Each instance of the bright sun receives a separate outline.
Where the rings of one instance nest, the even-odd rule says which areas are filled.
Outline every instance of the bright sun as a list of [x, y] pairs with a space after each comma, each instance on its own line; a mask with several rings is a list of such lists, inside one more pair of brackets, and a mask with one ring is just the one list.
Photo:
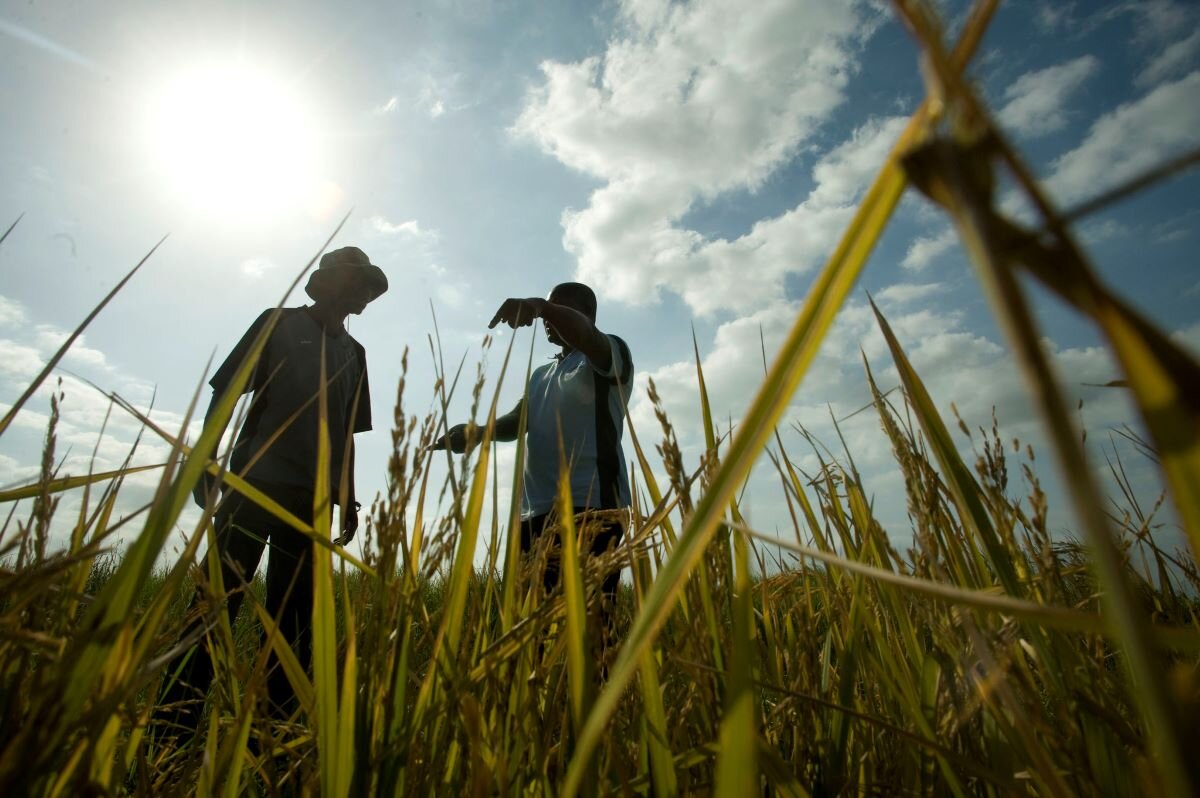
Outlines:
[[292, 88], [286, 83], [262, 69], [242, 64], [201, 66], [183, 72], [163, 84], [150, 103], [148, 132], [159, 175], [171, 192], [184, 198], [191, 206], [224, 216], [265, 217], [305, 199], [317, 175], [318, 149], [314, 121]]

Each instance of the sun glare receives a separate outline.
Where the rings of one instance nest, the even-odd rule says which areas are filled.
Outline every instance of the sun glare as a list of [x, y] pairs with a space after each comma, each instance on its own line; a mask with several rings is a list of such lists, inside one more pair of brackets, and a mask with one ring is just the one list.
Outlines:
[[182, 72], [164, 84], [151, 102], [148, 129], [150, 149], [158, 166], [156, 174], [170, 192], [185, 199], [191, 206], [223, 215], [263, 217], [304, 201], [318, 178], [318, 148], [314, 122], [301, 100], [287, 84], [265, 70], [244, 65], [209, 65]]

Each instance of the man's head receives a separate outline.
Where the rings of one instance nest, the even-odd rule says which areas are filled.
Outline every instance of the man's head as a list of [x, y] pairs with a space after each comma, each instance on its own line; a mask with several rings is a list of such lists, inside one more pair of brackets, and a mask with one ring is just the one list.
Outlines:
[[373, 264], [362, 250], [355, 247], [345, 247], [322, 255], [317, 271], [312, 272], [304, 291], [317, 303], [336, 307], [339, 311], [356, 314], [361, 313], [367, 304], [388, 290], [388, 281], [382, 270]]
[[[548, 302], [569, 307], [584, 315], [594, 323], [596, 319], [597, 309], [597, 299], [591, 288], [584, 284], [576, 282], [564, 282], [555, 286], [547, 297]], [[553, 344], [562, 346], [564, 343], [550, 324], [544, 323], [547, 339]]]

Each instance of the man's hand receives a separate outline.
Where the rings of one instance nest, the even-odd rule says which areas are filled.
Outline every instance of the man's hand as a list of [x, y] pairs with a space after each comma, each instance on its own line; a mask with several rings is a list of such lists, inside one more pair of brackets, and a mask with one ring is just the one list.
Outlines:
[[335, 539], [335, 545], [343, 547], [349, 544], [353, 539], [359, 526], [358, 509], [357, 503], [351, 502], [348, 508], [343, 508], [342, 512], [343, 522], [343, 533], [339, 537]]
[[489, 324], [489, 329], [495, 328], [499, 323], [506, 323], [509, 327], [514, 329], [532, 325], [533, 321], [543, 315], [547, 301], [541, 298], [531, 297], [529, 298], [509, 298], [504, 301]]
[[427, 446], [427, 451], [434, 451], [448, 449], [455, 453], [465, 453], [467, 446], [467, 440], [466, 436], [467, 424], [459, 424], [449, 428], [446, 434], [440, 437]]

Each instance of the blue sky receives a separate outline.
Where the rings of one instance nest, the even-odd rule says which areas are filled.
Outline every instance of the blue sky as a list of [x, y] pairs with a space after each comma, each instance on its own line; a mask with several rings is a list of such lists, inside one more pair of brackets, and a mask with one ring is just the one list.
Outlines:
[[[69, 355], [65, 367], [143, 406], [154, 396], [157, 417], [177, 427], [211, 355], [222, 358], [259, 311], [272, 305], [346, 212], [353, 212], [334, 245], [358, 244], [387, 271], [393, 288], [350, 325], [369, 353], [377, 431], [360, 437], [359, 483], [368, 495], [383, 487], [391, 404], [403, 346], [411, 347], [407, 411], [422, 415], [432, 402], [430, 303], [437, 310], [447, 361], [475, 363], [493, 309], [507, 296], [542, 295], [556, 282], [582, 278], [600, 293], [600, 326], [630, 342], [639, 378], [631, 415], [643, 441], [660, 438], [644, 389], [652, 376], [693, 462], [702, 441], [691, 351], [693, 327], [718, 413], [737, 422], [761, 374], [760, 331], [771, 354], [882, 158], [923, 93], [913, 42], [885, 5], [872, 2], [496, 2], [449, 0], [423, 3], [124, 3], [79, 7], [0, 3], [0, 223], [26, 215], [0, 251], [0, 402], [11, 402], [62, 337], [162, 234], [168, 241]], [[1098, 3], [1004, 2], [971, 73], [1009, 132], [1058, 201], [1069, 206], [1200, 142], [1200, 12], [1185, 2]], [[907, 196], [787, 416], [833, 443], [830, 415], [842, 418], [868, 401], [858, 354], [863, 349], [888, 388], [897, 382], [864, 301], [868, 290], [881, 304], [941, 407], [954, 403], [972, 426], [987, 424], [994, 405], [1006, 433], [1039, 446], [1042, 436], [999, 332], [946, 221], [927, 202]], [[1200, 206], [1197, 176], [1190, 174], [1087, 220], [1079, 231], [1100, 272], [1164, 328], [1200, 348], [1200, 274], [1193, 265]], [[1134, 420], [1121, 392], [1084, 386], [1117, 377], [1091, 328], [1057, 303], [1039, 298], [1040, 321], [1102, 465], [1107, 429]], [[900, 480], [873, 416], [860, 413], [842, 429], [896, 541], [908, 540]], [[86, 470], [104, 413], [103, 402], [67, 375], [60, 454], [70, 448], [64, 471]], [[0, 485], [19, 483], [34, 474], [48, 399], [42, 395], [0, 443]], [[760, 467], [747, 495], [750, 520], [769, 531], [787, 521], [772, 475]], [[214, 75], [259, 92], [273, 114], [247, 113], [210, 93]], [[113, 419], [101, 444], [98, 468], [118, 464], [137, 430], [127, 419]], [[1060, 531], [1073, 524], [1042, 455]], [[942, 2], [949, 24], [961, 23], [965, 3]], [[166, 449], [144, 442], [139, 459], [153, 463]], [[811, 465], [798, 436], [788, 433], [790, 453]], [[486, 358], [493, 377], [507, 334]], [[509, 380], [501, 404], [511, 406], [521, 387]], [[152, 490], [149, 477], [130, 489], [131, 500]], [[1152, 494], [1152, 475], [1140, 466], [1135, 477]], [[535, 362], [553, 351], [539, 338]]]

